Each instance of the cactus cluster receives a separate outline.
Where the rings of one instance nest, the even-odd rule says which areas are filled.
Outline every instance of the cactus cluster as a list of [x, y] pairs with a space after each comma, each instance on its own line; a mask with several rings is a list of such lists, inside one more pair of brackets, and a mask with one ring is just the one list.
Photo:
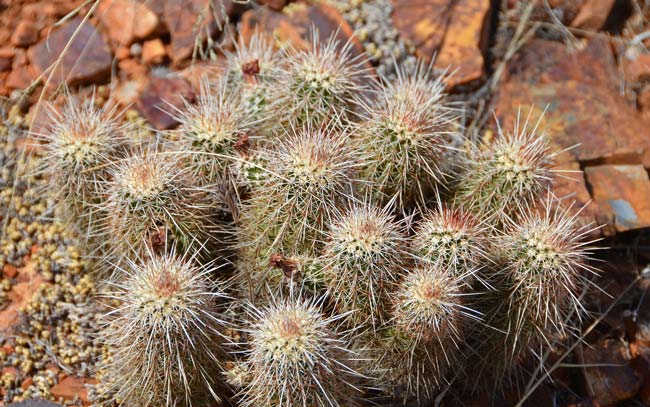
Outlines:
[[[325, 407], [362, 405], [368, 398], [387, 397], [403, 401], [429, 399], [447, 385], [484, 390], [516, 375], [517, 368], [533, 357], [535, 348], [571, 331], [570, 321], [582, 316], [579, 296], [592, 270], [584, 237], [591, 231], [550, 192], [554, 155], [543, 133], [522, 119], [512, 133], [501, 128], [493, 141], [476, 145], [462, 137], [461, 106], [449, 103], [445, 90], [445, 75], [437, 76], [423, 63], [408, 72], [397, 65], [394, 82], [379, 82], [362, 59], [349, 57], [352, 44], [314, 38], [311, 49], [276, 49], [259, 33], [248, 42], [241, 42], [228, 54], [219, 81], [203, 81], [197, 103], [188, 102], [175, 114], [181, 125], [147, 144], [134, 147], [123, 137], [113, 110], [70, 104], [45, 136], [47, 153], [55, 165], [53, 193], [88, 240], [108, 242], [102, 261], [114, 265], [106, 324], [100, 334], [111, 350], [103, 363], [104, 403], [137, 406], [211, 405], [227, 399], [240, 406], [285, 407]], [[96, 219], [88, 228], [82, 220]]]

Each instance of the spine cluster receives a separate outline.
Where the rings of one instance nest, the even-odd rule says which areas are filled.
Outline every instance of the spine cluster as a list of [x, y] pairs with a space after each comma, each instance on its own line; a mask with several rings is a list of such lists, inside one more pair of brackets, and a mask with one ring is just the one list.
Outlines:
[[115, 289], [103, 333], [112, 352], [104, 362], [103, 386], [110, 402], [131, 406], [201, 406], [227, 399], [243, 407], [328, 407], [360, 405], [365, 398], [388, 397], [402, 401], [430, 399], [445, 386], [485, 389], [504, 382], [535, 355], [535, 349], [571, 332], [570, 322], [583, 314], [579, 298], [591, 269], [585, 238], [590, 231], [549, 192], [554, 154], [539, 127], [518, 119], [514, 131], [500, 130], [493, 141], [476, 144], [462, 138], [461, 105], [451, 105], [445, 92], [445, 76], [435, 76], [425, 64], [408, 71], [397, 66], [395, 81], [378, 81], [364, 59], [350, 57], [352, 44], [314, 38], [310, 48], [276, 50], [268, 39], [257, 33], [248, 43], [240, 43], [228, 54], [219, 81], [203, 80], [198, 99], [175, 112], [181, 125], [148, 145], [130, 146], [116, 111], [69, 103], [43, 138], [52, 168], [52, 193], [79, 233], [103, 244], [105, 264], [117, 265], [110, 280]]

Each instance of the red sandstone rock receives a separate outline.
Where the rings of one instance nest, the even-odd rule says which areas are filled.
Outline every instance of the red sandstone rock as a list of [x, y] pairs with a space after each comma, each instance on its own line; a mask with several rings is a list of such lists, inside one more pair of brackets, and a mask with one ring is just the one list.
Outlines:
[[164, 3], [164, 20], [171, 35], [170, 52], [170, 57], [173, 63], [177, 64], [183, 60], [192, 56], [196, 46], [204, 41], [206, 34], [213, 36], [221, 29], [227, 16], [233, 14], [234, 6], [230, 0], [169, 0]]
[[172, 128], [178, 123], [173, 116], [176, 114], [174, 107], [180, 108], [183, 104], [182, 102], [183, 98], [192, 100], [194, 95], [190, 86], [184, 79], [177, 75], [170, 75], [161, 77], [155, 76], [151, 77], [148, 83], [137, 101], [136, 106], [141, 113], [155, 128], [160, 130]]
[[142, 61], [144, 64], [151, 65], [158, 64], [162, 63], [166, 56], [165, 46], [160, 39], [153, 39], [155, 40], [145, 41], [142, 46]]
[[61, 380], [56, 385], [52, 386], [51, 391], [52, 395], [56, 398], [62, 398], [65, 400], [73, 400], [76, 396], [82, 401], [87, 403], [88, 401], [86, 384], [83, 378], [68, 376]]
[[98, 8], [97, 14], [102, 24], [108, 32], [109, 38], [117, 44], [128, 45], [137, 40], [143, 39], [152, 34], [159, 24], [158, 16], [148, 6], [148, 2], [143, 2], [132, 0], [102, 0]]
[[603, 210], [611, 214], [613, 224], [618, 232], [650, 226], [650, 180], [644, 167], [640, 165], [604, 165], [585, 168], [585, 173], [592, 190], [593, 196]]
[[76, 84], [102, 81], [109, 76], [112, 62], [112, 55], [106, 43], [92, 25], [78, 17], [72, 19], [28, 50], [28, 56], [31, 63], [36, 69], [38, 74], [46, 73], [45, 80], [53, 69], [52, 80], [54, 84], [65, 82], [69, 84]]
[[490, 7], [490, 0], [427, 0], [414, 3], [408, 0], [393, 0], [392, 22], [402, 37], [415, 45], [417, 55], [428, 62], [436, 54], [435, 67], [443, 69], [447, 68], [456, 73], [448, 79], [449, 87], [472, 84], [484, 78], [485, 74], [483, 54], [486, 50]]
[[587, 365], [582, 368], [586, 383], [587, 390], [599, 405], [608, 406], [615, 405], [633, 397], [637, 394], [641, 384], [636, 374], [630, 365], [631, 356], [628, 347], [621, 341], [614, 339], [602, 339], [594, 346], [582, 346], [579, 355], [582, 364]]
[[608, 17], [610, 12], [616, 1], [617, 0], [586, 0], [573, 20], [570, 25], [573, 27], [588, 30], [598, 30], [602, 28]]
[[316, 29], [321, 40], [326, 40], [335, 33], [340, 46], [352, 40], [351, 58], [357, 58], [364, 55], [362, 46], [353, 34], [353, 30], [334, 7], [323, 3], [309, 5], [302, 3], [296, 3], [288, 13], [280, 13], [264, 8], [250, 10], [244, 13], [240, 29], [240, 35], [244, 42], [248, 41], [256, 31], [267, 33], [276, 40], [278, 47], [289, 45], [299, 49], [307, 49], [311, 48], [312, 28]]
[[18, 47], [26, 47], [38, 41], [39, 36], [38, 29], [33, 21], [24, 21], [19, 22], [12, 34], [11, 39], [12, 44]]

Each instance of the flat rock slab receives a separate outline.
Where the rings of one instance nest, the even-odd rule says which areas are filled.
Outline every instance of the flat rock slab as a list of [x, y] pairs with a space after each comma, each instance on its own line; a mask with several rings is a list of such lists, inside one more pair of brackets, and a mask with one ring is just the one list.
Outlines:
[[95, 83], [103, 81], [109, 77], [111, 68], [112, 56], [110, 49], [98, 32], [90, 23], [84, 21], [80, 18], [74, 18], [29, 49], [27, 54], [30, 61], [39, 75], [46, 72], [45, 80], [53, 68], [52, 78], [53, 84], [67, 83], [71, 85], [86, 83]]
[[535, 109], [538, 117], [544, 114], [545, 120], [551, 127], [547, 129], [547, 133], [557, 148], [562, 149], [573, 147], [570, 152], [577, 160], [588, 165], [610, 163], [635, 164], [650, 163], [650, 139], [647, 135], [645, 123], [641, 121], [635, 109], [626, 105], [625, 101], [609, 88], [590, 85], [580, 81], [570, 80], [559, 82], [532, 84], [515, 81], [509, 82], [500, 87], [496, 99], [495, 112], [497, 117], [510, 128], [519, 109], [526, 113], [530, 109]]
[[642, 165], [604, 165], [602, 166], [594, 166], [585, 168], [585, 173], [594, 198], [609, 217], [608, 224], [613, 225], [618, 232], [650, 226], [650, 180], [647, 172]]
[[454, 73], [448, 80], [449, 87], [473, 85], [485, 77], [485, 66], [484, 55], [489, 27], [490, 0], [427, 0], [423, 1], [403, 0], [393, 0], [392, 22], [402, 37], [414, 45], [418, 56], [428, 62], [435, 56], [434, 66]]

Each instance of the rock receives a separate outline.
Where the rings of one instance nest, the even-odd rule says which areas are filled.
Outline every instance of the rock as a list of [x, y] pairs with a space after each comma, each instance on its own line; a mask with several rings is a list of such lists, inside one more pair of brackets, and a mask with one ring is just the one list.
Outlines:
[[16, 27], [11, 37], [11, 43], [18, 47], [26, 47], [33, 44], [38, 41], [38, 35], [39, 37], [38, 28], [34, 24], [34, 22], [28, 21], [20, 21]]
[[[534, 6], [531, 16], [531, 21], [542, 21], [556, 23], [555, 19], [550, 16], [546, 4], [547, 4], [553, 14], [553, 16], [567, 26], [577, 14], [581, 6], [586, 0], [547, 0], [547, 3], [538, 3]], [[526, 5], [518, 0], [508, 0], [508, 9], [518, 11]]]
[[[600, 207], [599, 203], [593, 200], [587, 186], [584, 172], [581, 170], [578, 162], [574, 160], [565, 160], [557, 165], [553, 170], [562, 171], [568, 171], [553, 179], [552, 186], [553, 193], [562, 201], [568, 205], [573, 205], [572, 209], [580, 213], [578, 220], [580, 225], [589, 225], [593, 227], [600, 225], [606, 224], [609, 218], [603, 215], [603, 211]], [[590, 237], [600, 237], [602, 233], [601, 229], [596, 229], [591, 233]]]
[[4, 334], [11, 334], [16, 327], [20, 314], [20, 310], [31, 298], [38, 288], [43, 282], [43, 278], [37, 271], [34, 263], [30, 261], [19, 272], [16, 281], [7, 295], [9, 301], [9, 305], [0, 311], [0, 331]]
[[164, 3], [164, 20], [171, 35], [170, 50], [170, 57], [174, 65], [192, 56], [196, 45], [204, 41], [206, 35], [213, 36], [222, 28], [227, 16], [231, 16], [234, 11], [234, 4], [229, 0], [169, 0]]
[[222, 74], [224, 67], [224, 63], [208, 61], [199, 61], [178, 72], [181, 77], [182, 77], [197, 91], [200, 89], [201, 81], [204, 77], [215, 83]]
[[635, 58], [631, 60], [627, 58], [623, 58], [623, 63], [625, 76], [627, 81], [633, 83], [639, 83], [650, 80], [650, 54], [641, 54], [633, 56]]
[[135, 103], [143, 91], [148, 82], [141, 76], [134, 79], [120, 82], [111, 93], [111, 96], [116, 102], [125, 107], [130, 106]]
[[598, 37], [578, 44], [580, 48], [574, 51], [569, 50], [563, 43], [540, 39], [533, 39], [515, 55], [508, 65], [506, 81], [524, 81], [528, 83], [543, 84], [555, 83], [563, 81], [572, 80], [591, 85], [618, 90], [619, 74], [613, 50], [608, 39]]
[[266, 6], [272, 10], [276, 11], [280, 11], [284, 8], [288, 1], [286, 0], [260, 0], [259, 3]]
[[441, 69], [448, 69], [455, 74], [448, 79], [449, 87], [473, 85], [485, 77], [485, 64], [483, 55], [486, 50], [490, 16], [490, 0], [427, 0], [414, 3], [408, 0], [393, 0], [392, 23], [402, 37], [416, 46], [416, 54], [428, 62], [436, 55], [434, 66]]
[[8, 71], [11, 68], [14, 55], [14, 50], [10, 47], [2, 47], [4, 48], [0, 48], [0, 72]]
[[575, 17], [571, 22], [570, 27], [579, 28], [585, 30], [592, 30], [596, 31], [601, 29], [605, 23], [616, 1], [617, 0], [586, 0]]
[[177, 75], [170, 74], [163, 76], [152, 76], [137, 101], [136, 106], [144, 118], [148, 120], [156, 129], [160, 130], [172, 128], [178, 123], [174, 116], [174, 107], [179, 108], [183, 106], [183, 98], [192, 100], [194, 97], [191, 87], [184, 79]]
[[118, 62], [118, 67], [121, 74], [132, 78], [146, 75], [147, 71], [147, 67], [139, 62], [139, 61], [133, 58], [127, 58]]
[[12, 265], [7, 263], [8, 264], [5, 264], [2, 271], [4, 276], [8, 278], [12, 279], [16, 277], [18, 273], [18, 271], [16, 267]]
[[340, 47], [352, 40], [351, 58], [358, 58], [363, 56], [364, 52], [360, 42], [356, 38], [351, 27], [334, 7], [323, 3], [308, 4], [302, 3], [296, 3], [285, 13], [275, 12], [266, 8], [260, 8], [248, 11], [243, 14], [240, 30], [240, 35], [244, 42], [248, 41], [256, 31], [265, 32], [276, 40], [276, 45], [280, 48], [290, 45], [299, 49], [310, 49], [312, 28], [316, 29], [321, 41], [326, 40], [335, 34]]
[[3, 72], [8, 71], [11, 67], [11, 62], [12, 62], [11, 58], [4, 57], [0, 56], [0, 72]]
[[647, 172], [642, 165], [604, 165], [585, 168], [585, 173], [594, 198], [602, 209], [611, 213], [612, 223], [618, 232], [650, 226], [650, 180]]
[[109, 38], [115, 43], [121, 45], [129, 45], [135, 41], [143, 39], [150, 35], [155, 31], [159, 24], [159, 17], [148, 6], [148, 2], [143, 2], [132, 0], [102, 0], [98, 8], [98, 15], [101, 22], [107, 30]]
[[502, 122], [514, 122], [516, 110], [513, 105], [525, 112], [532, 108], [537, 110], [537, 117], [546, 110], [545, 120], [554, 127], [549, 133], [552, 143], [559, 149], [572, 148], [568, 151], [581, 163], [590, 165], [603, 164], [646, 164], [650, 167], [650, 139], [646, 135], [646, 126], [638, 117], [634, 108], [627, 106], [625, 101], [610, 89], [592, 86], [574, 80], [540, 85], [516, 82], [508, 82], [500, 87], [495, 98], [495, 113]]
[[141, 55], [143, 63], [148, 65], [161, 64], [165, 58], [166, 54], [165, 47], [160, 39], [153, 39], [155, 40], [145, 41], [142, 46], [142, 53]]
[[631, 356], [628, 348], [622, 341], [614, 339], [602, 339], [593, 346], [581, 346], [579, 354], [580, 363], [585, 365], [582, 369], [589, 395], [595, 399], [599, 405], [607, 406], [616, 405], [635, 396], [639, 390], [641, 382], [630, 365]]
[[72, 376], [67, 376], [61, 380], [51, 388], [52, 395], [56, 398], [62, 398], [65, 400], [72, 400], [76, 397], [85, 402], [88, 402], [87, 391], [85, 384], [84, 379]]
[[647, 84], [638, 91], [637, 96], [637, 105], [640, 110], [644, 113], [650, 112], [650, 84]]
[[[71, 85], [101, 81], [109, 77], [111, 68], [112, 56], [109, 47], [92, 25], [78, 17], [72, 19], [28, 50], [29, 59], [39, 75], [47, 72], [45, 79], [49, 74], [49, 70], [54, 69], [51, 81], [55, 84], [66, 82]], [[60, 63], [56, 64], [59, 57], [61, 57]]]
[[12, 68], [8, 75], [4, 85], [12, 89], [24, 89], [30, 87], [37, 76], [37, 75], [31, 66], [20, 66], [18, 69]]

